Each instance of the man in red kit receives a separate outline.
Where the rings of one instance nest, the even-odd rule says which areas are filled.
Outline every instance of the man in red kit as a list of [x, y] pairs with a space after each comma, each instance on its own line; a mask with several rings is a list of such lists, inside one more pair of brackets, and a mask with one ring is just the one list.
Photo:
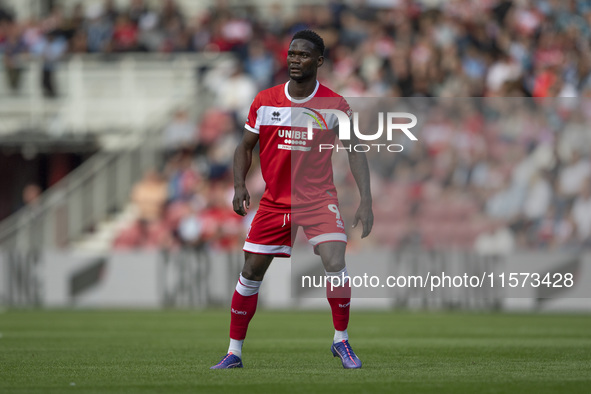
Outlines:
[[[288, 82], [260, 92], [253, 101], [242, 140], [234, 154], [234, 189], [233, 209], [238, 214], [244, 216], [250, 204], [250, 197], [245, 185], [245, 179], [251, 163], [253, 149], [259, 142], [261, 168], [266, 188], [244, 244], [245, 262], [231, 302], [230, 346], [225, 357], [210, 369], [242, 368], [242, 347], [249, 323], [256, 310], [259, 289], [265, 273], [274, 257], [289, 257], [297, 228], [302, 227], [307, 238], [321, 258], [327, 277], [348, 278], [345, 263], [345, 253], [347, 238], [338, 208], [338, 202], [332, 174], [331, 151], [318, 149], [320, 144], [334, 144], [337, 130], [334, 119], [327, 124], [321, 113], [322, 108], [311, 109], [317, 104], [331, 103], [331, 108], [339, 110], [351, 117], [351, 110], [344, 99], [317, 81], [317, 70], [324, 62], [324, 44], [322, 38], [311, 30], [297, 32], [292, 38], [287, 57], [290, 78]], [[361, 368], [361, 362], [349, 345], [347, 329], [351, 296], [350, 284], [346, 281], [338, 287], [327, 286], [327, 297], [331, 308], [335, 333], [331, 350], [334, 356], [340, 356], [344, 369]], [[362, 239], [369, 234], [373, 225], [372, 203], [368, 166], [366, 156], [349, 148], [358, 141], [353, 135], [350, 140], [342, 141], [349, 152], [349, 163], [361, 197], [360, 206], [356, 212], [353, 227], [361, 221], [363, 226]], [[304, 110], [320, 124], [325, 124], [325, 130], [312, 133], [296, 121], [298, 110]]]

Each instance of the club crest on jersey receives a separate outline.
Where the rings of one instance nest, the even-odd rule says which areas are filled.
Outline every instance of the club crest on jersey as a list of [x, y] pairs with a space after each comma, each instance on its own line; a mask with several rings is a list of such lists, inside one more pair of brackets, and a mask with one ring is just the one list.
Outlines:
[[[324, 118], [321, 114], [320, 112], [311, 108], [305, 107], [305, 109], [310, 111], [313, 113], [304, 112], [304, 114], [309, 116], [314, 120], [321, 130], [328, 130], [328, 127], [326, 122]], [[309, 139], [312, 139], [312, 134], [313, 134], [309, 123], [308, 127], [308, 131]]]

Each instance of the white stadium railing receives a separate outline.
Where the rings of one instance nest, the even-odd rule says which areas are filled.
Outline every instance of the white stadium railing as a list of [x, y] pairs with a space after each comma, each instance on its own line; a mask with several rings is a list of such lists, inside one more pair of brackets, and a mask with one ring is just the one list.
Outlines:
[[33, 208], [25, 207], [0, 223], [0, 249], [10, 249], [27, 250], [33, 248], [47, 248], [51, 249], [66, 247], [85, 232], [93, 229], [98, 223], [125, 206], [129, 199], [129, 193], [133, 184], [142, 176], [143, 169], [157, 166], [159, 150], [154, 145], [160, 141], [155, 138], [146, 138], [145, 143], [137, 143], [128, 149], [118, 152], [107, 152], [97, 153], [62, 180], [43, 194], [38, 205]]
[[129, 193], [133, 184], [140, 178], [145, 170], [157, 167], [161, 148], [160, 133], [170, 118], [171, 111], [180, 105], [200, 109], [199, 71], [232, 59], [227, 56], [200, 54], [166, 55], [156, 54], [131, 54], [105, 60], [99, 56], [90, 55], [74, 56], [60, 64], [57, 78], [60, 91], [59, 99], [45, 99], [41, 96], [39, 63], [33, 60], [26, 67], [24, 88], [17, 97], [8, 96], [0, 90], [2, 101], [0, 108], [0, 146], [2, 142], [2, 133], [14, 133], [24, 129], [66, 136], [78, 133], [89, 133], [100, 138], [102, 149], [41, 196], [40, 203], [34, 208], [23, 208], [0, 223], [0, 249], [60, 248], [68, 246], [85, 232], [91, 230], [109, 215], [122, 209], [129, 200]]
[[55, 74], [58, 97], [54, 99], [44, 99], [41, 86], [41, 61], [33, 59], [25, 65], [21, 79], [22, 85], [17, 94], [10, 94], [4, 80], [0, 80], [0, 98], [2, 102], [0, 109], [0, 136], [18, 130], [44, 130], [54, 135], [96, 132], [144, 131], [157, 120], [167, 115], [174, 106], [192, 104], [197, 88], [199, 69], [209, 67], [220, 62], [231, 61], [229, 56], [201, 54], [178, 54], [174, 55], [152, 54], [127, 54], [108, 57], [102, 55], [72, 55], [58, 65]]

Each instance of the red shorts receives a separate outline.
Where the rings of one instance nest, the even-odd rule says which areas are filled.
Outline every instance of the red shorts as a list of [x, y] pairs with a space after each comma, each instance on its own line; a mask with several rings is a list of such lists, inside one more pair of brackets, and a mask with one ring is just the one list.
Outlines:
[[304, 232], [308, 240], [314, 247], [316, 253], [316, 246], [325, 242], [348, 242], [342, 219], [336, 203], [329, 203], [325, 206], [311, 211], [284, 213], [269, 212], [259, 207], [248, 232], [243, 250], [250, 253], [272, 255], [279, 257], [290, 257], [293, 243], [299, 226], [303, 227]]

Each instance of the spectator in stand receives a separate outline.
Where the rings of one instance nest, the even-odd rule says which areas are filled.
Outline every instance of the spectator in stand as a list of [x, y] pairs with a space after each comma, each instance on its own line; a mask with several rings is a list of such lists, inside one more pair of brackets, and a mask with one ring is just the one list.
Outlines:
[[61, 29], [66, 35], [66, 37], [71, 38], [77, 32], [84, 29], [83, 28], [85, 20], [84, 7], [82, 3], [77, 3], [74, 7], [69, 18], [66, 19], [62, 25]]
[[114, 27], [112, 38], [112, 50], [116, 52], [123, 52], [138, 51], [138, 30], [136, 25], [134, 25], [127, 15], [121, 15], [117, 17]]
[[224, 179], [228, 175], [232, 173], [230, 172], [233, 159], [233, 154], [236, 147], [239, 142], [239, 140], [235, 134], [227, 134], [218, 139], [208, 150], [206, 156], [209, 168], [208, 175], [209, 179], [214, 180]]
[[42, 61], [42, 74], [41, 79], [44, 96], [50, 98], [55, 98], [58, 94], [54, 76], [60, 60], [66, 53], [68, 46], [66, 39], [56, 29], [47, 34], [44, 38], [39, 41], [35, 48], [32, 49], [33, 53], [40, 57]]
[[195, 151], [199, 154], [205, 154], [219, 139], [224, 137], [225, 135], [235, 133], [236, 129], [235, 123], [233, 118], [228, 112], [213, 108], [205, 111], [199, 124], [198, 129], [198, 145]]
[[86, 53], [88, 45], [86, 33], [83, 29], [75, 31], [73, 36], [70, 42], [70, 52], [75, 54], [79, 54]]
[[201, 177], [199, 173], [195, 168], [191, 153], [188, 149], [179, 152], [174, 156], [169, 159], [165, 172], [168, 180], [168, 202], [184, 201], [187, 202], [193, 199], [195, 192], [201, 181]]
[[535, 225], [543, 218], [546, 212], [550, 209], [553, 198], [553, 191], [548, 172], [539, 169], [530, 180], [530, 181], [523, 206], [523, 214], [526, 220], [532, 224]]
[[113, 32], [113, 25], [105, 15], [100, 4], [93, 4], [87, 8], [87, 19], [84, 28], [86, 35], [88, 52], [92, 53], [101, 52], [108, 52], [111, 48], [110, 44]]
[[130, 226], [124, 229], [119, 233], [114, 242], [114, 247], [118, 249], [156, 249], [164, 247], [169, 248], [175, 246], [172, 236], [172, 230], [168, 226], [163, 214], [168, 195], [166, 181], [157, 171], [150, 170], [145, 173], [143, 178], [132, 189], [131, 199], [137, 210], [137, 217]]
[[41, 225], [42, 221], [41, 222], [43, 211], [40, 203], [42, 191], [41, 187], [37, 184], [31, 183], [25, 186], [22, 191], [23, 214], [20, 218], [23, 224], [28, 222], [31, 230], [29, 234], [30, 238], [30, 244], [34, 247], [40, 247], [43, 243], [43, 229]]
[[61, 34], [64, 33], [60, 30], [64, 24], [66, 20], [63, 7], [60, 5], [54, 5], [51, 9], [48, 15], [42, 17], [40, 26], [41, 30], [47, 34], [51, 32], [57, 31]]
[[26, 185], [23, 189], [22, 195], [23, 205], [32, 209], [38, 205], [39, 201], [42, 191], [41, 187], [36, 184], [32, 183]]
[[528, 246], [535, 245], [536, 242], [537, 232], [547, 213], [552, 208], [553, 191], [548, 172], [541, 170], [537, 170], [535, 174], [531, 177], [523, 204], [520, 221], [521, 228], [517, 231], [523, 234], [522, 241]]
[[5, 24], [6, 36], [3, 46], [4, 55], [3, 56], [3, 61], [7, 83], [11, 93], [16, 94], [18, 93], [20, 88], [21, 74], [25, 59], [26, 59], [28, 50], [25, 42], [24, 42], [20, 28], [16, 23], [9, 22]]
[[165, 153], [165, 158], [167, 159], [177, 152], [183, 149], [193, 151], [196, 145], [197, 137], [198, 136], [195, 123], [190, 120], [187, 110], [183, 109], [177, 109], [174, 113], [173, 118], [163, 131], [162, 138], [162, 143]]
[[190, 36], [188, 32], [184, 27], [182, 18], [176, 17], [174, 18], [169, 18], [167, 23], [163, 28], [163, 39], [160, 50], [164, 52], [184, 52], [188, 50], [190, 46]]
[[84, 29], [85, 19], [85, 12], [83, 4], [79, 3], [74, 6], [70, 17], [65, 20], [60, 29], [69, 42], [69, 52], [74, 53], [83, 53], [87, 52], [87, 40], [86, 33]]
[[582, 147], [591, 147], [591, 134], [589, 131], [588, 119], [585, 119], [585, 114], [586, 110], [582, 107], [585, 103], [578, 100], [568, 100], [569, 103], [576, 103], [577, 107], [570, 118], [568, 123], [564, 125], [564, 129], [562, 131], [557, 137], [559, 140], [559, 146], [561, 150], [569, 152], [579, 149]]
[[206, 13], [195, 16], [189, 26], [188, 25], [189, 30], [190, 48], [197, 52], [207, 51], [211, 40], [211, 29], [209, 25], [210, 22]]
[[572, 237], [573, 227], [570, 221], [571, 220], [558, 218], [553, 207], [550, 207], [544, 214], [544, 216], [533, 230], [533, 233], [531, 246], [535, 248], [542, 248], [553, 249], [564, 246]]
[[183, 13], [178, 5], [175, 0], [164, 0], [163, 3], [162, 10], [161, 8], [159, 19], [162, 27], [168, 26], [171, 22], [178, 23], [182, 26], [186, 25], [185, 24], [185, 19]]
[[256, 94], [256, 84], [252, 78], [244, 72], [240, 63], [236, 63], [229, 77], [222, 81], [216, 88], [218, 107], [233, 114], [234, 118], [238, 120], [242, 120], [247, 118], [250, 107], [250, 103]]
[[105, 17], [111, 25], [115, 25], [116, 24], [120, 14], [119, 13], [115, 5], [113, 0], [105, 0], [102, 7], [103, 11], [103, 13]]
[[486, 84], [488, 95], [497, 96], [501, 96], [500, 93], [506, 83], [517, 80], [522, 76], [521, 64], [512, 57], [504, 52], [500, 52], [497, 56], [495, 62], [491, 65], [486, 74]]
[[206, 245], [208, 241], [204, 235], [204, 223], [199, 211], [190, 211], [180, 219], [176, 231], [183, 246], [188, 246], [199, 249]]
[[483, 256], [504, 256], [508, 255], [515, 250], [515, 240], [514, 235], [504, 221], [500, 220], [490, 221], [487, 229], [480, 234], [475, 241], [474, 248], [477, 253]]
[[144, 0], [131, 0], [128, 8], [126, 13], [130, 20], [137, 26], [140, 24], [143, 17], [152, 12], [145, 3]]
[[580, 192], [577, 196], [573, 204], [572, 211], [572, 217], [575, 224], [576, 232], [576, 236], [580, 244], [585, 247], [591, 247], [591, 178], [587, 178], [583, 184]]
[[153, 250], [161, 248], [170, 248], [175, 246], [170, 229], [166, 227], [162, 221], [153, 221], [151, 222], [140, 219], [136, 219], [130, 227], [126, 228], [118, 234], [113, 244], [114, 248], [122, 250], [149, 249]]
[[230, 197], [233, 192], [232, 182], [224, 181], [213, 183], [208, 190], [208, 205], [199, 214], [199, 219], [202, 225], [202, 237], [207, 240], [211, 247], [221, 250], [234, 250], [238, 245], [243, 234], [244, 230], [242, 223], [243, 219], [235, 214], [230, 203]]
[[581, 186], [584, 182], [591, 174], [591, 165], [587, 159], [583, 158], [577, 149], [571, 151], [570, 162], [561, 169], [558, 175], [558, 195], [557, 204], [558, 214], [562, 215], [566, 213], [580, 191]]
[[150, 170], [145, 173], [143, 178], [132, 189], [131, 199], [137, 209], [139, 219], [149, 223], [161, 219], [166, 202], [168, 198], [168, 194], [166, 180], [156, 171]]
[[248, 44], [248, 54], [245, 66], [245, 70], [250, 74], [256, 83], [257, 87], [256, 90], [263, 90], [271, 86], [274, 68], [274, 63], [272, 55], [266, 49], [263, 42], [259, 40], [255, 40]]

